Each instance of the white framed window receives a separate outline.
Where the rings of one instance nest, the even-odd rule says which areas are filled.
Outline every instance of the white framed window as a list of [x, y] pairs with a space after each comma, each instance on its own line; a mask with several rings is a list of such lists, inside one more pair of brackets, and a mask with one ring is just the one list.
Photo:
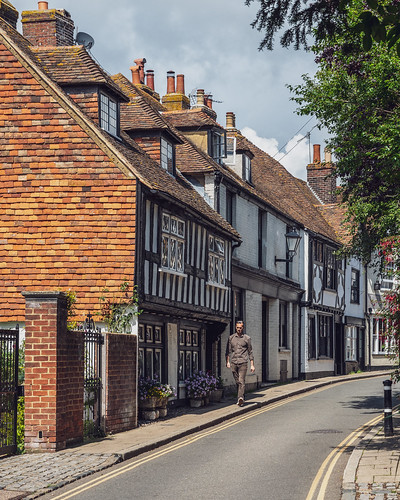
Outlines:
[[160, 164], [161, 162], [161, 167], [167, 171], [172, 174], [174, 173], [174, 152], [173, 145], [165, 139], [161, 137], [161, 153], [160, 157], [161, 159]]
[[358, 330], [356, 326], [345, 326], [345, 361], [356, 361], [357, 349], [357, 334]]
[[222, 163], [222, 159], [226, 157], [226, 136], [224, 132], [220, 131], [213, 130], [209, 132], [208, 139], [208, 153], [213, 159], [219, 163]]
[[394, 341], [393, 337], [387, 336], [387, 327], [386, 320], [382, 318], [373, 318], [372, 337], [372, 350], [373, 354], [387, 354], [393, 352]]
[[101, 93], [100, 96], [100, 124], [102, 129], [116, 136], [118, 135], [118, 103], [105, 94]]
[[208, 258], [208, 282], [211, 283], [224, 286], [225, 284], [225, 241], [212, 235], [209, 235]]
[[350, 302], [353, 303], [359, 304], [360, 302], [360, 271], [356, 269], [352, 268], [351, 271], [351, 291]]
[[393, 262], [388, 262], [390, 263], [385, 263], [384, 271], [382, 273], [381, 290], [392, 290], [394, 285], [394, 266]]
[[251, 183], [251, 161], [250, 157], [243, 153], [242, 158], [242, 162], [243, 172], [242, 176], [243, 178], [246, 182]]
[[225, 163], [228, 165], [234, 165], [236, 160], [236, 137], [227, 137], [226, 140], [226, 158]]
[[185, 232], [185, 221], [166, 213], [162, 213], [162, 230], [161, 253], [161, 267], [166, 270], [174, 271], [178, 273], [184, 273]]

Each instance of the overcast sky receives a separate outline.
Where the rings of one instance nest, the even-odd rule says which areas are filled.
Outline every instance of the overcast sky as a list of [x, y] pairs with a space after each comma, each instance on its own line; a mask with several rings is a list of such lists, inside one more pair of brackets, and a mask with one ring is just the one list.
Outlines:
[[[325, 137], [315, 126], [316, 118], [300, 117], [295, 114], [296, 104], [290, 101], [291, 94], [285, 85], [301, 83], [301, 75], [305, 73], [314, 74], [316, 67], [313, 54], [291, 49], [282, 49], [277, 43], [274, 51], [258, 51], [261, 34], [249, 26], [255, 16], [259, 1], [248, 7], [241, 0], [49, 0], [49, 8], [65, 9], [70, 13], [78, 31], [89, 33], [96, 41], [91, 53], [110, 74], [121, 72], [131, 79], [130, 67], [136, 58], [146, 57], [146, 68], [155, 70], [155, 89], [162, 97], [166, 92], [166, 72], [171, 70], [185, 75], [186, 95], [200, 87], [213, 96], [215, 110], [218, 114], [218, 122], [225, 126], [225, 113], [230, 110], [236, 114], [236, 126], [253, 142], [280, 161], [292, 173], [298, 177], [305, 178], [305, 165], [310, 162], [310, 151], [315, 143], [323, 145]], [[37, 0], [10, 0], [19, 12], [37, 9]], [[304, 137], [311, 129], [311, 141]]]

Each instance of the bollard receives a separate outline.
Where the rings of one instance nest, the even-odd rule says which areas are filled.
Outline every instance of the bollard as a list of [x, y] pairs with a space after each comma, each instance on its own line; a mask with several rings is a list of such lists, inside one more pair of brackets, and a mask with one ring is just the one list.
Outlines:
[[384, 389], [384, 428], [385, 436], [393, 436], [393, 430], [392, 409], [392, 388], [391, 390], [392, 383], [391, 379], [383, 381]]

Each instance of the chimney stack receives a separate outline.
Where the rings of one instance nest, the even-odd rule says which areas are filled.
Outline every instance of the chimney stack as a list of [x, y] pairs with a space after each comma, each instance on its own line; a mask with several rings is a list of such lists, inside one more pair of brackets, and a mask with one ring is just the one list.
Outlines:
[[17, 23], [19, 14], [18, 13], [18, 12], [12, 4], [7, 0], [0, 0], [0, 18], [2, 18], [3, 19], [15, 29], [17, 28]]
[[206, 95], [205, 96], [205, 100], [206, 106], [210, 108], [211, 110], [212, 108], [212, 95], [210, 94]]
[[330, 151], [325, 149], [325, 162], [321, 163], [320, 152], [320, 145], [313, 145], [313, 163], [307, 166], [307, 183], [323, 204], [331, 204], [337, 202], [336, 189], [336, 177], [332, 175], [334, 171], [334, 167], [331, 161], [331, 155]]
[[144, 68], [145, 62], [146, 64], [146, 60], [145, 58], [135, 59], [134, 62], [138, 69], [139, 74], [140, 84], [144, 84], [145, 77]]
[[204, 90], [205, 89], [198, 89], [196, 99], [197, 97], [196, 107], [203, 107], [205, 103]]
[[146, 75], [146, 84], [151, 90], [155, 91], [154, 74], [154, 70], [147, 70]]
[[132, 75], [132, 83], [135, 85], [140, 85], [140, 78], [139, 67], [137, 66], [132, 66], [130, 68]]
[[227, 112], [226, 115], [226, 128], [229, 129], [235, 129], [236, 127], [236, 118], [234, 113], [232, 112]]
[[162, 99], [162, 103], [167, 111], [178, 111], [190, 109], [190, 99], [185, 95], [184, 74], [178, 74], [176, 78], [176, 90], [175, 87], [175, 71], [167, 71], [167, 92]]
[[34, 46], [50, 47], [59, 46], [70, 46], [74, 45], [74, 23], [69, 13], [64, 10], [48, 9], [48, 2], [39, 1], [38, 4], [38, 10], [34, 11], [24, 11], [21, 18], [24, 37], [28, 39]]

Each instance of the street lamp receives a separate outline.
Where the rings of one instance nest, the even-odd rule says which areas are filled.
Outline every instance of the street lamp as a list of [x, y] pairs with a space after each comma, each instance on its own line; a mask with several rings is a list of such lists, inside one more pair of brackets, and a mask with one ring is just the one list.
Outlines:
[[285, 234], [286, 241], [286, 245], [288, 258], [286, 259], [280, 259], [276, 257], [275, 258], [275, 263], [278, 262], [292, 262], [295, 255], [296, 255], [301, 238], [301, 237], [297, 232], [295, 228], [292, 228], [289, 232]]

